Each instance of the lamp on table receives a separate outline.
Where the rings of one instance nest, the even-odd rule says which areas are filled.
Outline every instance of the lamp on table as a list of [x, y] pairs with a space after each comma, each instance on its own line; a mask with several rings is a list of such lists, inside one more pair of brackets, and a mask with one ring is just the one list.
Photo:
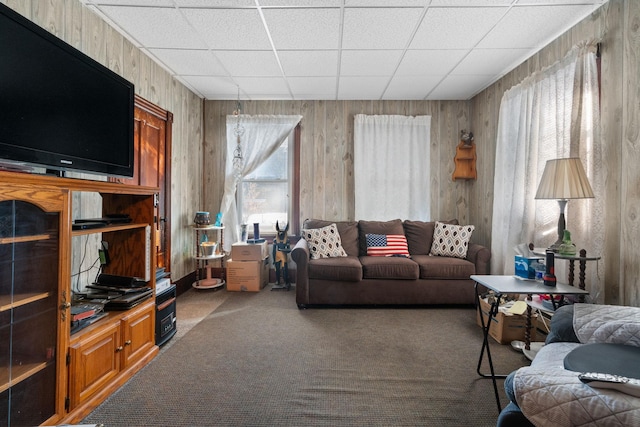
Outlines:
[[548, 160], [547, 162], [534, 199], [554, 199], [558, 200], [560, 210], [560, 214], [558, 222], [558, 239], [549, 249], [557, 253], [559, 248], [562, 243], [565, 227], [565, 207], [569, 199], [575, 199], [594, 198], [593, 191], [589, 182], [582, 164], [579, 158], [563, 158]]

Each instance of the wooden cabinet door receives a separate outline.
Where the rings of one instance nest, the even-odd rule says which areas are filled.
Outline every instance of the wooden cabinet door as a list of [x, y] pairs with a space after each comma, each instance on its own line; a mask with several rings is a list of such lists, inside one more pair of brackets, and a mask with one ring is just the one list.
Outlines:
[[123, 182], [129, 184], [156, 187], [160, 188], [154, 217], [156, 238], [157, 266], [170, 270], [171, 247], [170, 228], [171, 215], [170, 208], [171, 137], [173, 114], [137, 96], [135, 100], [134, 135], [134, 176], [130, 179], [118, 179], [118, 182]]
[[120, 330], [120, 322], [115, 322], [107, 325], [102, 329], [94, 334], [87, 335], [87, 339], [75, 344], [70, 347], [70, 364], [69, 409], [71, 410], [90, 397], [101, 390], [119, 373], [121, 360], [120, 353], [122, 352]]
[[5, 181], [0, 188], [0, 426], [11, 425], [39, 425], [46, 422], [57, 422], [64, 414], [64, 401], [58, 397], [63, 395], [67, 383], [59, 379], [66, 377], [63, 352], [67, 345], [65, 329], [69, 327], [65, 310], [61, 309], [69, 294], [62, 284], [67, 273], [64, 260], [68, 245], [62, 220], [68, 211], [68, 192], [31, 186], [8, 185]]
[[149, 349], [155, 345], [155, 335], [154, 320], [155, 308], [154, 304], [145, 304], [144, 308], [133, 312], [122, 319], [123, 347], [122, 358], [122, 368], [124, 369], [134, 363], [149, 352]]

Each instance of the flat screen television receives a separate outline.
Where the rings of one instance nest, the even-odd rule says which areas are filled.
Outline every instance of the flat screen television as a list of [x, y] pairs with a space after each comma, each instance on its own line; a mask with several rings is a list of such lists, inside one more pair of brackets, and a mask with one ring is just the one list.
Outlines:
[[134, 158], [134, 85], [109, 69], [4, 5], [0, 4], [0, 161], [39, 166], [56, 171], [78, 171], [110, 176], [132, 177]]

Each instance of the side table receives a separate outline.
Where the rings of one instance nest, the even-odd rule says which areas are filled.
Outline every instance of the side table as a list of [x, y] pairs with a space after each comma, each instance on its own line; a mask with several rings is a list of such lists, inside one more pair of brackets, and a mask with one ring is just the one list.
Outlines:
[[[585, 289], [585, 279], [586, 263], [589, 261], [597, 261], [602, 258], [599, 256], [587, 256], [587, 253], [585, 249], [581, 249], [578, 255], [573, 256], [569, 255], [562, 255], [558, 253], [554, 253], [554, 258], [557, 259], [568, 260], [569, 262], [568, 284], [572, 286], [574, 285], [575, 273], [575, 261], [579, 261], [579, 278], [578, 287], [583, 290]], [[531, 243], [530, 248], [535, 255], [545, 256], [547, 250], [543, 248], [535, 248]]]
[[[499, 302], [502, 296], [508, 294], [516, 294], [537, 295], [541, 294], [560, 295], [585, 295], [589, 293], [585, 290], [561, 283], [557, 283], [555, 287], [545, 286], [542, 282], [519, 280], [513, 276], [501, 275], [472, 275], [470, 278], [475, 282], [474, 289], [475, 288], [477, 309], [480, 310], [480, 295], [478, 289], [479, 284], [494, 292], [496, 297], [494, 301], [491, 305], [486, 323], [481, 312], [480, 316], [483, 332], [483, 342], [477, 366], [477, 373], [483, 378], [488, 378], [492, 379], [498, 410], [498, 414], [502, 410], [498, 390], [496, 378], [506, 378], [506, 375], [495, 373], [490, 351], [488, 336], [491, 323], [498, 312]], [[481, 372], [482, 362], [486, 351], [490, 372], [488, 375]], [[528, 310], [527, 329], [526, 334], [530, 333], [531, 324], [530, 315], [531, 308], [528, 305]]]

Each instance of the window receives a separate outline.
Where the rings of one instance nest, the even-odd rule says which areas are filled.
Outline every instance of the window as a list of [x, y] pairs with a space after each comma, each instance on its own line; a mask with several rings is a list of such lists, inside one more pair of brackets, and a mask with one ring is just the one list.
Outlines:
[[254, 223], [260, 224], [260, 236], [275, 236], [277, 221], [281, 227], [290, 223], [289, 234], [298, 233], [299, 203], [299, 149], [300, 129], [298, 125], [276, 152], [271, 155], [268, 159], [253, 172], [242, 179], [238, 186], [236, 197], [242, 223], [248, 224], [248, 232], [250, 237], [252, 236]]

